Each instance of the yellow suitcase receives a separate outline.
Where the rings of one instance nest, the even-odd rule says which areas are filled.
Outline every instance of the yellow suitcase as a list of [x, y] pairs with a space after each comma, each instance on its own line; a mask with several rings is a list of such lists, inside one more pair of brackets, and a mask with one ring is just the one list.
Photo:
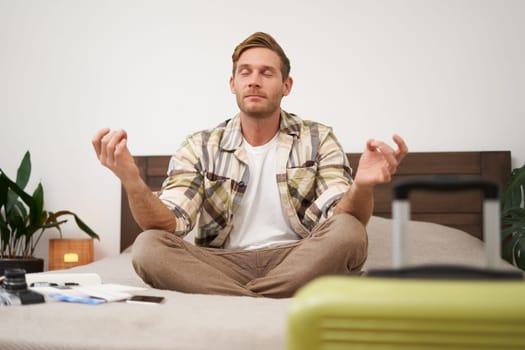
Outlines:
[[[500, 256], [499, 223], [499, 205], [497, 185], [482, 180], [439, 178], [430, 180], [426, 179], [412, 180], [394, 184], [393, 219], [394, 246], [393, 259], [394, 269], [370, 271], [367, 277], [329, 276], [316, 279], [298, 291], [291, 304], [288, 316], [287, 341], [287, 350], [387, 349], [525, 349], [525, 284], [522, 273], [515, 271], [500, 271], [495, 268]], [[458, 266], [430, 266], [410, 267], [405, 249], [406, 242], [405, 227], [410, 211], [409, 192], [416, 189], [435, 190], [459, 190], [468, 188], [481, 188], [485, 194], [484, 207], [484, 225], [487, 265], [486, 269]]]

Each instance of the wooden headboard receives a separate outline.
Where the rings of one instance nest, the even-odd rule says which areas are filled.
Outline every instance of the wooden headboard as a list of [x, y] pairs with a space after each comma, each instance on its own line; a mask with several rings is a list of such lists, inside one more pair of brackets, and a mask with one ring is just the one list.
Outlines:
[[[439, 174], [480, 176], [487, 179], [495, 181], [501, 186], [505, 185], [510, 175], [511, 167], [510, 151], [485, 151], [483, 152], [419, 152], [409, 153], [399, 168], [393, 180], [410, 177]], [[416, 220], [433, 222], [461, 229], [480, 239], [482, 235], [482, 194], [478, 191], [466, 191], [458, 193], [444, 193], [426, 192], [420, 191], [411, 195], [411, 218]], [[144, 180], [154, 191], [159, 189], [165, 177], [170, 157], [166, 156], [136, 156], [135, 159]], [[126, 193], [122, 189], [121, 204], [121, 251], [131, 245], [141, 230], [132, 217], [129, 207]], [[391, 217], [391, 193], [390, 184], [375, 187], [375, 204], [374, 215], [385, 217]], [[348, 157], [352, 168], [356, 169], [360, 154], [349, 152]]]

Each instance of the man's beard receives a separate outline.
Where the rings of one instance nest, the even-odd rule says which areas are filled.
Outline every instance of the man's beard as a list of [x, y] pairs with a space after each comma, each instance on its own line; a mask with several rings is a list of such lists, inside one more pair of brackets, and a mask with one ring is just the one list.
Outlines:
[[244, 103], [244, 97], [237, 97], [237, 103], [240, 110], [246, 115], [255, 119], [265, 119], [270, 117], [274, 115], [277, 110], [280, 110], [280, 105], [279, 101], [274, 101], [271, 99], [266, 99], [262, 102], [269, 102], [267, 103], [254, 104], [250, 103]]

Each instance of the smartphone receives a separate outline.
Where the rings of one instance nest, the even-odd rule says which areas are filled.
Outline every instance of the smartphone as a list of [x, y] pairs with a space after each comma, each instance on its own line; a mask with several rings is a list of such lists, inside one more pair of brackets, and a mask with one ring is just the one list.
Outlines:
[[166, 298], [159, 296], [138, 295], [135, 295], [126, 300], [126, 302], [131, 303], [152, 304], [159, 304], [164, 302]]

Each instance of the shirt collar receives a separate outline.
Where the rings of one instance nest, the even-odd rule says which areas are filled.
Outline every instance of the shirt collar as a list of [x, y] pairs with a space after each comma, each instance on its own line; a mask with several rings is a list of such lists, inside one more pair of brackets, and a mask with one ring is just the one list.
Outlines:
[[[224, 131], [220, 144], [220, 148], [225, 151], [234, 151], [240, 147], [243, 139], [240, 120], [240, 114], [238, 114], [227, 122]], [[301, 122], [299, 118], [295, 115], [281, 110], [280, 127], [280, 132], [293, 136], [300, 137]]]

